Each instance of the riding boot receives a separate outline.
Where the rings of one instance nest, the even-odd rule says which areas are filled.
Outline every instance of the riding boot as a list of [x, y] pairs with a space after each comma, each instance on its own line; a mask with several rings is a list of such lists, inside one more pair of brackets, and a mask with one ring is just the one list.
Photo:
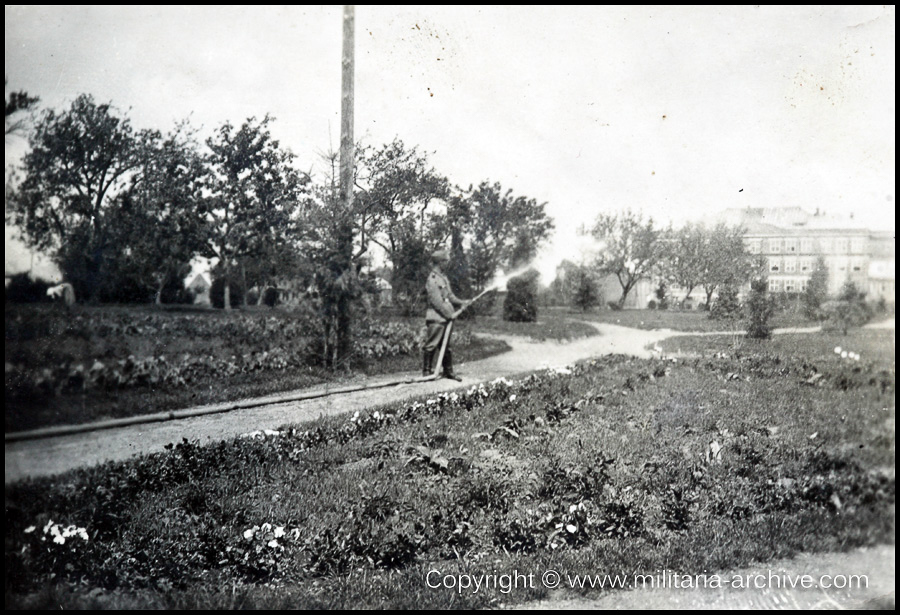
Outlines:
[[447, 348], [444, 355], [443, 362], [443, 374], [445, 378], [456, 380], [461, 382], [462, 378], [458, 376], [454, 373], [452, 362], [452, 354], [451, 349]]
[[422, 376], [431, 376], [433, 373], [433, 364], [434, 351], [429, 351], [425, 350], [427, 351], [423, 351], [423, 367]]

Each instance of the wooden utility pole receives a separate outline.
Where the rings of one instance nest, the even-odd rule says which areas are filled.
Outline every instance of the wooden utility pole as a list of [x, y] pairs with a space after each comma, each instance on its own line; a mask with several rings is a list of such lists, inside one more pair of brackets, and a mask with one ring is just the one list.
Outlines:
[[340, 168], [340, 202], [338, 206], [342, 211], [336, 212], [335, 239], [337, 243], [337, 262], [340, 272], [336, 286], [336, 341], [333, 365], [337, 367], [345, 363], [349, 358], [352, 351], [351, 326], [352, 295], [355, 284], [356, 273], [352, 257], [353, 247], [353, 219], [352, 215], [354, 174], [354, 149], [353, 126], [354, 91], [354, 32], [355, 10], [353, 5], [346, 5], [343, 12], [342, 79]]
[[348, 212], [351, 210], [353, 197], [354, 145], [353, 128], [354, 94], [354, 30], [355, 10], [353, 5], [346, 5], [343, 12], [342, 82], [341, 125], [340, 160], [340, 179], [341, 203]]

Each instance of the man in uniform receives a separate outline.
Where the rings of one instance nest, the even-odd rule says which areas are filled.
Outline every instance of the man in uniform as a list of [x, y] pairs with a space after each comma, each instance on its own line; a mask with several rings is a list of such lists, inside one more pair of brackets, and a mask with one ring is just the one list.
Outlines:
[[[444, 271], [450, 260], [448, 252], [442, 249], [432, 254], [432, 269], [427, 279], [426, 286], [428, 308], [426, 315], [426, 325], [427, 329], [423, 353], [423, 377], [433, 374], [433, 362], [435, 353], [439, 351], [445, 331], [449, 323], [456, 318], [461, 310], [455, 309], [465, 307], [469, 302], [460, 299], [454, 295]], [[454, 373], [452, 363], [452, 352], [448, 341], [442, 363], [444, 377], [460, 381], [462, 380]]]

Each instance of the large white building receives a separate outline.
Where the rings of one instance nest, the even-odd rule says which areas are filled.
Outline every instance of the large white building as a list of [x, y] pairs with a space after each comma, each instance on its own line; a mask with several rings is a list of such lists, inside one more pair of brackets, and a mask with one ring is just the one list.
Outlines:
[[894, 303], [894, 233], [874, 231], [859, 224], [852, 218], [841, 219], [796, 208], [749, 208], [726, 210], [720, 220], [745, 228], [745, 243], [751, 254], [764, 256], [766, 260], [769, 290], [774, 293], [803, 293], [819, 257], [824, 258], [828, 271], [828, 294], [837, 294], [845, 282], [852, 281], [861, 290], [867, 293], [867, 300], [874, 301], [884, 298], [887, 303]]
[[[895, 256], [894, 233], [890, 231], [872, 231], [851, 218], [837, 218], [816, 212], [812, 213], [796, 207], [782, 208], [761, 208], [729, 209], [709, 221], [713, 224], [723, 222], [729, 225], [743, 227], [745, 244], [749, 253], [765, 257], [769, 289], [772, 293], [795, 294], [803, 292], [819, 258], [823, 258], [828, 269], [828, 293], [835, 296], [848, 279], [866, 294], [867, 301], [877, 301], [883, 298], [887, 304], [894, 305], [895, 279]], [[630, 292], [624, 308], [646, 308], [654, 296], [659, 280], [643, 280]], [[608, 277], [603, 284], [606, 300], [615, 300], [621, 295], [621, 289], [614, 277]], [[671, 284], [667, 289], [671, 301], [683, 299], [685, 290]], [[703, 288], [695, 288], [690, 296], [694, 307], [705, 301]]]

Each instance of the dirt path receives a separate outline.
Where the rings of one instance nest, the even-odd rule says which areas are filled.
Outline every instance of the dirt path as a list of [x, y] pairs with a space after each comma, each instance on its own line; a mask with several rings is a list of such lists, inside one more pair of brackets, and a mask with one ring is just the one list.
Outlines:
[[[459, 369], [463, 382], [440, 380], [337, 395], [299, 402], [273, 403], [257, 407], [164, 422], [141, 424], [43, 439], [5, 443], [5, 480], [7, 484], [24, 478], [54, 475], [78, 467], [95, 465], [112, 460], [123, 460], [135, 455], [162, 451], [165, 445], [186, 438], [203, 442], [225, 439], [255, 430], [274, 429], [288, 423], [298, 423], [324, 416], [356, 411], [421, 395], [468, 387], [476, 383], [545, 367], [564, 365], [588, 357], [619, 353], [643, 357], [651, 355], [644, 347], [671, 335], [672, 331], [646, 331], [606, 324], [596, 325], [601, 335], [565, 343], [551, 341], [537, 342], [515, 336], [497, 336], [508, 342], [512, 350], [497, 356], [461, 365]], [[395, 379], [396, 375], [369, 379], [365, 382], [377, 383]]]

